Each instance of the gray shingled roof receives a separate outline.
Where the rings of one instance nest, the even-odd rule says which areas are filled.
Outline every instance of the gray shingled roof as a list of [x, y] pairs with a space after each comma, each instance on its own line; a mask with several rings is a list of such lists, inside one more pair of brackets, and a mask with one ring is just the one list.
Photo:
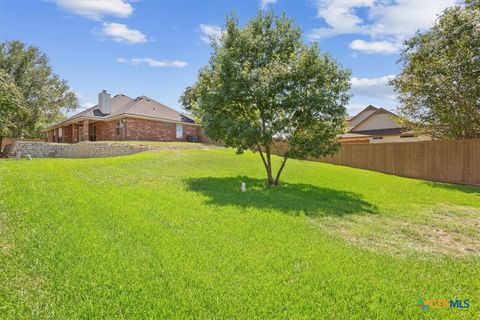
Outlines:
[[177, 122], [181, 122], [194, 123], [193, 117], [183, 114], [152, 99], [145, 96], [141, 96], [134, 99], [122, 94], [118, 94], [111, 98], [110, 104], [111, 112], [110, 114], [104, 114], [99, 110], [99, 106], [96, 105], [70, 117], [57, 124], [53, 125], [52, 127], [56, 126], [62, 123], [69, 122], [78, 118], [84, 118], [104, 120], [122, 115], [139, 116]]

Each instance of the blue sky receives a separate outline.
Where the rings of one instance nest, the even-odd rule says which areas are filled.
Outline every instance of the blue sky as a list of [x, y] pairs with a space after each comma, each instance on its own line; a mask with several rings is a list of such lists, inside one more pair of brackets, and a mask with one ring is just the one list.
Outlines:
[[305, 42], [319, 41], [322, 51], [329, 51], [343, 66], [352, 69], [352, 97], [348, 110], [351, 115], [369, 104], [394, 110], [396, 102], [393, 92], [387, 85], [388, 79], [397, 73], [400, 67], [397, 63], [402, 42], [417, 30], [423, 30], [432, 24], [437, 14], [454, 4], [454, 0], [234, 0], [38, 0], [0, 0], [0, 41], [19, 40], [38, 47], [49, 56], [55, 72], [68, 81], [72, 89], [78, 94], [83, 108], [96, 104], [98, 92], [104, 89], [113, 94], [123, 93], [132, 97], [146, 95], [177, 109], [181, 109], [178, 99], [185, 87], [194, 83], [199, 69], [208, 62], [210, 50], [207, 40], [220, 34], [226, 14], [235, 11], [242, 25], [259, 10], [273, 10], [277, 13], [285, 12], [303, 29]]

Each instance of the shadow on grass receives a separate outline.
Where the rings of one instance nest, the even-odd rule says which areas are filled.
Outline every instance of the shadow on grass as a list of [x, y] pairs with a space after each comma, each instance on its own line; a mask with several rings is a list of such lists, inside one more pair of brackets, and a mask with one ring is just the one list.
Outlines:
[[[209, 198], [209, 203], [222, 206], [233, 205], [244, 207], [252, 207], [260, 209], [272, 209], [292, 214], [304, 214], [311, 217], [330, 215], [341, 216], [349, 214], [354, 214], [377, 213], [377, 208], [373, 205], [363, 200], [360, 195], [354, 193], [319, 187], [308, 184], [299, 184], [283, 183], [281, 186], [269, 188], [265, 186], [265, 180], [255, 179], [237, 176], [239, 177], [211, 177], [188, 179], [187, 184], [190, 190], [204, 195]], [[247, 192], [240, 192], [240, 186], [241, 182], [246, 182], [247, 188]]]
[[434, 188], [440, 188], [450, 190], [460, 191], [466, 193], [472, 193], [477, 195], [480, 196], [480, 187], [468, 185], [451, 184], [447, 183], [430, 181], [423, 181], [423, 183]]

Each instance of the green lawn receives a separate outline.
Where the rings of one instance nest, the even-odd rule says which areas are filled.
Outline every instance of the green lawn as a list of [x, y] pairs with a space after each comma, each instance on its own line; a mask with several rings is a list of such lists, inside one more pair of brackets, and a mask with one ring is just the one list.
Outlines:
[[[248, 153], [238, 157], [232, 150], [170, 150], [150, 152], [126, 157], [99, 159], [35, 159], [31, 161], [0, 160], [0, 319], [74, 318], [231, 319], [478, 319], [480, 312], [480, 189], [441, 184], [390, 176], [372, 172], [312, 162], [288, 161], [282, 187], [269, 189], [263, 187], [264, 171], [259, 156]], [[470, 309], [431, 309], [424, 311], [417, 307], [418, 299], [469, 299]], [[247, 182], [247, 193], [240, 193], [241, 181]]]
[[154, 149], [161, 150], [170, 150], [191, 149], [201, 149], [220, 148], [220, 146], [210, 144], [194, 142], [174, 142], [152, 141], [127, 141], [123, 140], [121, 141], [104, 141], [111, 143], [129, 144], [140, 145], [146, 145], [150, 146]]

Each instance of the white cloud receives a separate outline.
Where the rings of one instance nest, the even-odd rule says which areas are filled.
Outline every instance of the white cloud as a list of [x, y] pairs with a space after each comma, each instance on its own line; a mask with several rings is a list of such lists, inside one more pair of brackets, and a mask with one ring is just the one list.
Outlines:
[[98, 20], [102, 19], [103, 16], [114, 16], [118, 17], [123, 18], [127, 17], [131, 15], [133, 11], [133, 7], [125, 0], [56, 0], [56, 4], [63, 9], [69, 12], [86, 17], [91, 19]]
[[85, 110], [90, 108], [94, 106], [95, 104], [91, 102], [84, 102], [86, 103], [82, 103], [80, 106], [80, 108]]
[[[372, 42], [382, 42], [383, 46], [395, 47], [405, 39], [411, 36], [418, 30], [423, 30], [431, 26], [438, 14], [448, 7], [454, 5], [457, 0], [431, 0], [427, 1], [413, 0], [399, 0], [395, 1], [379, 0], [318, 0], [315, 2], [317, 10], [317, 16], [325, 21], [326, 27], [312, 29], [309, 35], [310, 39], [315, 41], [325, 38], [343, 34], [358, 34], [370, 37]], [[385, 53], [384, 50], [378, 53]], [[364, 14], [360, 15], [361, 10]], [[390, 44], [386, 44], [387, 40]], [[359, 46], [363, 48], [366, 46]]]
[[363, 78], [351, 77], [351, 92], [355, 95], [386, 99], [394, 99], [395, 95], [392, 86], [388, 85], [388, 83], [395, 75], [387, 75], [382, 77], [376, 78]]
[[392, 54], [398, 52], [400, 48], [397, 44], [387, 41], [367, 41], [356, 39], [349, 44], [349, 47], [353, 50], [359, 51], [363, 53], [370, 54], [374, 54], [378, 53], [381, 54]]
[[261, 10], [262, 10], [266, 9], [271, 3], [273, 5], [274, 4], [278, 1], [276, 0], [260, 0], [260, 6]]
[[432, 0], [428, 1], [410, 0], [400, 0], [396, 3], [390, 4], [384, 4], [381, 2], [371, 8], [369, 12], [369, 18], [375, 22], [371, 27], [371, 31], [374, 35], [379, 34], [391, 34], [401, 38], [405, 38], [411, 36], [418, 30], [424, 30], [430, 27], [440, 13], [448, 7], [455, 5], [456, 0]]
[[313, 40], [318, 40], [324, 38], [341, 34], [359, 33], [363, 34], [365, 32], [364, 21], [356, 14], [355, 9], [365, 7], [370, 7], [374, 4], [374, 0], [316, 0], [317, 12], [317, 17], [322, 18], [328, 25], [328, 27], [317, 28], [312, 30], [310, 37]]
[[143, 43], [147, 42], [147, 36], [139, 31], [140, 30], [129, 29], [127, 25], [123, 24], [115, 23], [103, 23], [102, 33], [101, 31], [100, 35], [103, 36], [112, 37], [114, 41], [121, 42], [129, 43], [130, 44]]
[[123, 58], [119, 58], [118, 57], [117, 62], [122, 63], [133, 65], [147, 64], [151, 67], [167, 67], [182, 68], [186, 66], [187, 66], [187, 62], [176, 60], [157, 60], [150, 58], [135, 58], [127, 59]]
[[219, 41], [217, 40], [221, 37], [222, 31], [220, 27], [216, 25], [202, 24], [200, 24], [200, 30], [202, 34], [200, 38], [204, 43], [210, 44], [212, 40], [215, 41]]

